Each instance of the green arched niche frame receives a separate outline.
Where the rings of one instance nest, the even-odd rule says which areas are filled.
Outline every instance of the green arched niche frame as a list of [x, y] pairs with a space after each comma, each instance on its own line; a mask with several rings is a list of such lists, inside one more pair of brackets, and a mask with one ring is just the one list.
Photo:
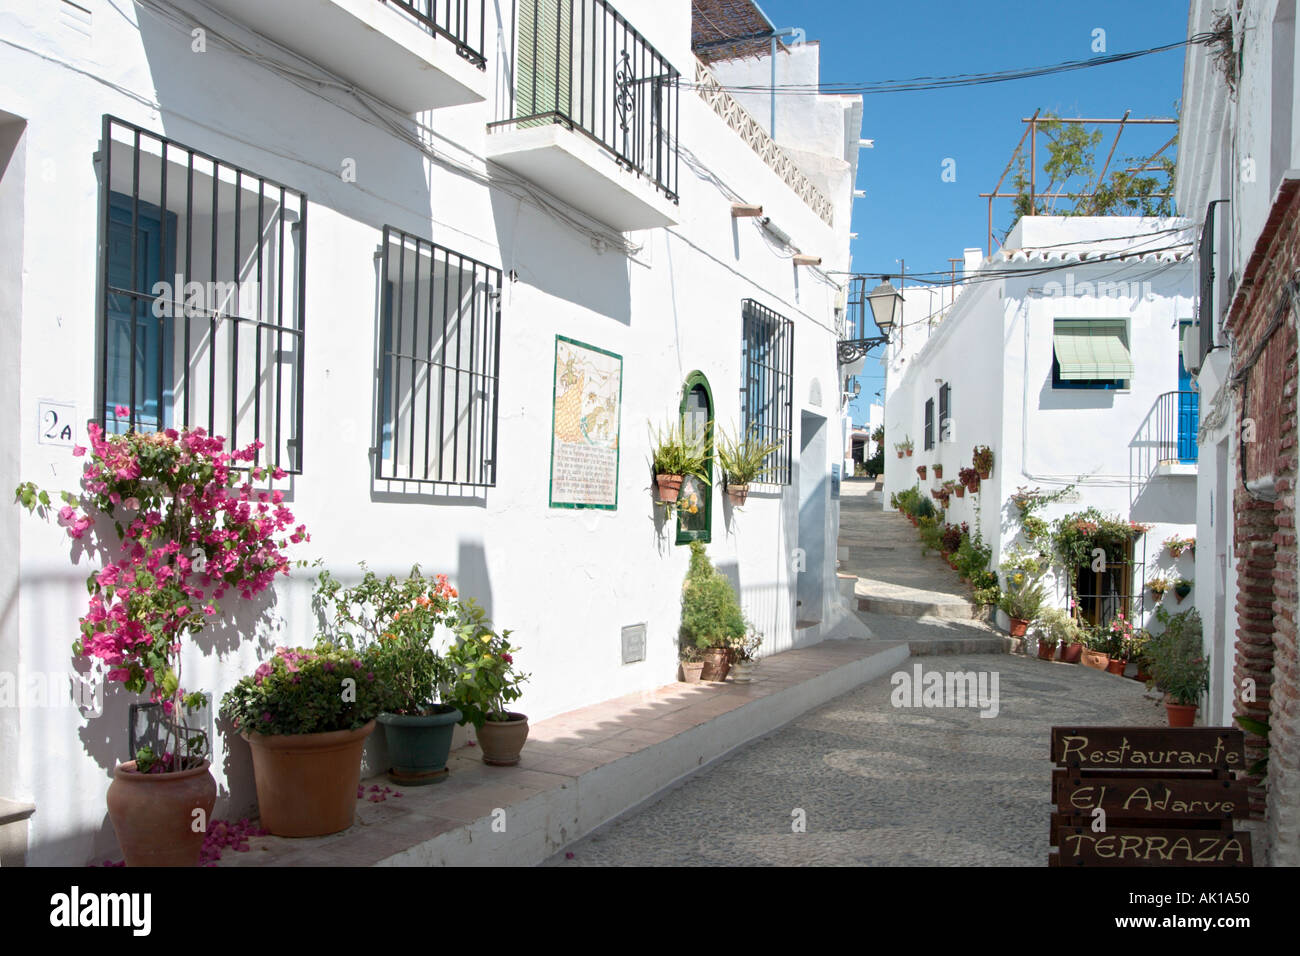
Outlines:
[[[711, 525], [714, 491], [714, 481], [704, 484], [695, 479], [688, 477], [684, 482], [676, 511], [676, 545], [682, 545], [693, 541], [711, 543]], [[702, 399], [706, 426], [707, 471], [712, 480], [714, 472], [714, 403], [710, 385], [705, 375], [696, 369], [685, 378], [678, 412], [684, 421], [693, 404]], [[691, 489], [700, 495], [700, 506], [698, 512], [691, 514], [685, 506]]]

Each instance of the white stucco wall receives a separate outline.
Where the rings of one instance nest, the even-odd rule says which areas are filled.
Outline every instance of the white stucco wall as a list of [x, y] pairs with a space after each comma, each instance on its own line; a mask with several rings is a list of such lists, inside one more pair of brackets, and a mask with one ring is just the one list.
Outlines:
[[[93, 2], [90, 35], [66, 28], [52, 5], [0, 4], [0, 73], [25, 79], [0, 91], [0, 110], [27, 120], [25, 178], [6, 170], [0, 197], [0, 237], [12, 227], [10, 183], [21, 182], [28, 215], [21, 225], [21, 314], [5, 341], [21, 346], [21, 380], [4, 377], [17, 411], [0, 425], [0, 478], [30, 478], [54, 488], [75, 488], [79, 469], [67, 450], [35, 442], [38, 400], [74, 402], [81, 423], [94, 414], [99, 182], [94, 164], [103, 113], [114, 115], [302, 190], [308, 195], [304, 473], [289, 484], [292, 507], [313, 537], [294, 557], [319, 558], [345, 576], [363, 559], [378, 572], [444, 571], [523, 647], [517, 663], [533, 676], [518, 707], [535, 719], [675, 679], [679, 593], [688, 554], [654, 518], [648, 471], [649, 422], [675, 417], [685, 375], [700, 369], [710, 381], [718, 423], [734, 431], [739, 416], [741, 300], [752, 297], [794, 321], [794, 473], [800, 475], [800, 423], [804, 414], [827, 418], [822, 456], [802, 469], [822, 480], [754, 494], [736, 513], [715, 490], [711, 557], [738, 585], [747, 612], [766, 634], [765, 653], [817, 640], [842, 627], [834, 573], [838, 505], [829, 499], [829, 466], [842, 460], [833, 283], [821, 272], [799, 267], [752, 222], [730, 218], [731, 192], [760, 196], [768, 214], [831, 270], [848, 268], [848, 220], [828, 229], [690, 89], [681, 90], [681, 139], [706, 165], [681, 169], [680, 226], [631, 234], [639, 250], [625, 257], [508, 192], [489, 188], [428, 158], [370, 122], [347, 94], [303, 89], [216, 45], [195, 55], [186, 34], [137, 6], [138, 30], [106, 2]], [[498, 484], [479, 493], [399, 495], [376, 486], [370, 470], [377, 315], [375, 254], [386, 222], [497, 266], [508, 275], [503, 289]], [[112, 766], [125, 755], [126, 693], [110, 690], [104, 717], [88, 721], [64, 704], [0, 714], [0, 795], [34, 801], [30, 863], [79, 864], [114, 851], [102, 803]], [[614, 511], [548, 509], [552, 367], [556, 333], [619, 353], [624, 360], [618, 509]], [[0, 628], [17, 633], [17, 670], [56, 681], [67, 674], [90, 561], [70, 559], [69, 540], [53, 525], [7, 516], [0, 521], [22, 590], [0, 611]], [[311, 576], [303, 571], [275, 588], [258, 623], [251, 612], [199, 639], [185, 654], [186, 684], [220, 695], [275, 645], [311, 643], [316, 625], [309, 609]], [[800, 545], [799, 501], [815, 494], [826, 499], [822, 554], [809, 554], [824, 579], [818, 625], [795, 632], [791, 551]], [[490, 101], [421, 115], [435, 148], [483, 172], [484, 127], [498, 105]], [[689, 4], [631, 0], [618, 6], [689, 77]], [[246, 748], [217, 736], [214, 766], [222, 794], [217, 813], [244, 813], [254, 800]], [[622, 665], [619, 628], [644, 621], [649, 628], [645, 662]], [[15, 279], [0, 266], [0, 292], [13, 296]], [[356, 183], [338, 175], [344, 159], [356, 160]], [[502, 50], [491, 44], [489, 74], [499, 65]]]

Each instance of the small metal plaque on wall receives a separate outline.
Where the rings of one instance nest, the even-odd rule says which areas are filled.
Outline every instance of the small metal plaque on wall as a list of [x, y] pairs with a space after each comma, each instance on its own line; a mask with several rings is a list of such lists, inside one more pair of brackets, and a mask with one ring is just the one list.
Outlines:
[[833, 463], [831, 477], [832, 477], [831, 492], [832, 499], [838, 499], [840, 496], [841, 474], [841, 466]]
[[646, 636], [646, 624], [642, 623], [623, 627], [621, 632], [622, 654], [622, 660], [624, 664], [639, 662], [645, 660]]

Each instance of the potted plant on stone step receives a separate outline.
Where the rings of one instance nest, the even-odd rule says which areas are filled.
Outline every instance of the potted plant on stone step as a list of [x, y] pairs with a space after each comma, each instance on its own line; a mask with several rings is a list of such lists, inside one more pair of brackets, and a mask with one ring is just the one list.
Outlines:
[[694, 476], [706, 484], [711, 484], [710, 464], [703, 434], [699, 434], [687, 428], [684, 420], [680, 418], [675, 422], [669, 424], [665, 430], [656, 430], [653, 435], [651, 455], [651, 467], [655, 482], [658, 499], [668, 510], [677, 502], [685, 476]]
[[353, 824], [362, 752], [383, 704], [383, 688], [377, 677], [374, 651], [360, 651], [322, 638], [313, 649], [281, 647], [222, 697], [221, 714], [250, 746], [261, 825], [274, 835], [288, 837], [320, 836], [345, 830]]
[[998, 607], [1011, 619], [1009, 632], [1012, 637], [1023, 637], [1026, 633], [1028, 626], [1037, 619], [1045, 599], [1045, 589], [1041, 583], [1035, 581], [1024, 584], [1015, 591], [1006, 591], [1001, 595]]
[[780, 443], [763, 441], [757, 428], [752, 426], [743, 439], [721, 435], [718, 443], [717, 456], [728, 498], [738, 507], [746, 503], [750, 483], [765, 480], [770, 470], [768, 460], [772, 453], [780, 449]]
[[[1053, 607], [1042, 610], [1038, 621], [1039, 637], [1038, 655], [1040, 659], [1053, 660], [1058, 647], [1063, 649], [1080, 639], [1079, 628], [1075, 621], [1062, 609]], [[1047, 643], [1047, 650], [1043, 647]]]
[[[105, 678], [149, 699], [160, 718], [154, 746], [144, 746], [115, 768], [107, 796], [108, 814], [128, 866], [197, 866], [217, 787], [210, 770], [206, 716], [200, 726], [188, 716], [209, 704], [207, 694], [185, 690], [182, 663], [190, 640], [223, 614], [223, 599], [230, 590], [251, 601], [289, 570], [288, 545], [307, 539], [304, 527], [296, 526], [280, 492], [253, 485], [285, 473], [254, 466], [262, 443], [231, 452], [202, 429], [107, 435], [94, 422], [88, 426], [89, 449], [74, 445], [73, 456], [90, 456], [82, 469], [80, 494], [64, 491], [57, 512], [49, 494], [28, 482], [16, 489], [17, 502], [47, 518], [53, 513], [79, 548], [103, 555], [103, 564], [87, 578], [88, 606], [72, 653], [107, 668]], [[118, 405], [117, 418], [128, 421], [132, 410]]]
[[441, 700], [453, 678], [450, 666], [438, 651], [439, 633], [458, 594], [443, 574], [427, 578], [416, 565], [405, 579], [392, 575], [381, 578], [362, 563], [362, 580], [346, 588], [326, 571], [319, 575], [315, 605], [341, 636], [357, 634], [372, 653], [374, 670], [383, 688], [382, 710], [376, 718], [383, 731], [390, 763], [389, 778], [408, 787], [437, 783], [447, 777], [446, 765], [455, 727], [463, 718], [458, 708]]
[[738, 683], [751, 683], [759, 665], [763, 636], [753, 625], [748, 624], [746, 636], [733, 646], [730, 676], [732, 681]]
[[994, 462], [994, 456], [992, 451], [987, 445], [978, 445], [974, 447], [972, 464], [980, 479], [986, 480], [990, 478]]
[[530, 730], [526, 714], [511, 711], [506, 708], [522, 696], [521, 686], [531, 675], [515, 672], [513, 662], [519, 648], [509, 644], [510, 630], [495, 631], [482, 608], [471, 599], [464, 599], [454, 607], [448, 623], [456, 637], [446, 656], [454, 674], [449, 700], [475, 728], [477, 741], [484, 763], [496, 766], [516, 765]]
[[684, 583], [679, 641], [684, 645], [692, 644], [705, 656], [701, 678], [706, 681], [725, 681], [729, 669], [731, 649], [745, 638], [748, 630], [739, 602], [729, 580], [711, 564], [700, 541], [693, 541], [690, 546], [691, 552], [689, 569]]
[[1195, 608], [1172, 615], [1160, 608], [1156, 616], [1165, 626], [1161, 634], [1150, 637], [1144, 658], [1150, 669], [1149, 687], [1154, 686], [1164, 693], [1169, 727], [1194, 727], [1200, 697], [1209, 689], [1209, 664], [1204, 651], [1201, 619]]

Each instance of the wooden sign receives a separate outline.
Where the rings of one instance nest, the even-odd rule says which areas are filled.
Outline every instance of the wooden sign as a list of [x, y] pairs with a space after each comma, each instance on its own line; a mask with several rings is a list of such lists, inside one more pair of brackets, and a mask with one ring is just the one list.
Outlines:
[[1187, 866], [1242, 867], [1252, 865], [1252, 852], [1249, 832], [1185, 829], [1143, 828], [1111, 828], [1103, 832], [1094, 832], [1088, 827], [1062, 827], [1058, 835], [1060, 848], [1056, 866]]
[[1145, 770], [1245, 770], [1244, 734], [1241, 730], [1226, 728], [1052, 727], [1051, 758], [1057, 766], [1093, 770], [1138, 769]]
[[1056, 805], [1060, 813], [1089, 816], [1099, 806], [1109, 818], [1152, 818], [1162, 821], [1244, 818], [1248, 815], [1247, 783], [1243, 780], [1180, 779], [1176, 777], [1092, 776], [1070, 775], [1067, 770], [1066, 780], [1056, 789]]

